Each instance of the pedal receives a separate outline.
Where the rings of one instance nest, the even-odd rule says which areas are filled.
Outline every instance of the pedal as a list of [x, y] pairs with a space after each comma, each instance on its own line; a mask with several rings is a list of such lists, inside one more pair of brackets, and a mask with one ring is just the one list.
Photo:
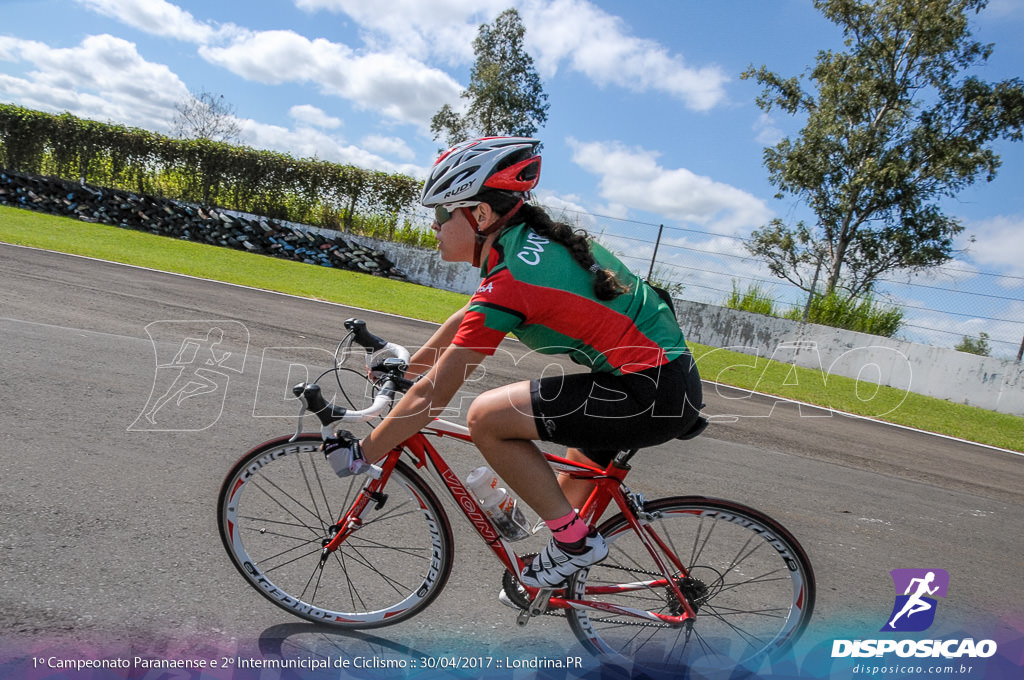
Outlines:
[[522, 609], [517, 617], [517, 625], [521, 627], [526, 625], [531, 618], [542, 615], [547, 611], [550, 599], [555, 589], [540, 589], [528, 608]]
[[529, 622], [530, 618], [529, 610], [525, 609], [521, 609], [518, 614], [516, 620], [517, 626], [522, 627], [526, 626]]

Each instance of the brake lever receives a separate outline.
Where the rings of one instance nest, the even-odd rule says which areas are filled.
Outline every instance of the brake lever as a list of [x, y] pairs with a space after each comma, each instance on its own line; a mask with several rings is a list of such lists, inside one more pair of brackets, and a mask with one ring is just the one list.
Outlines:
[[304, 400], [300, 400], [302, 404], [298, 417], [297, 427], [295, 433], [288, 441], [291, 443], [296, 441], [302, 433], [304, 416], [307, 410], [307, 408]]

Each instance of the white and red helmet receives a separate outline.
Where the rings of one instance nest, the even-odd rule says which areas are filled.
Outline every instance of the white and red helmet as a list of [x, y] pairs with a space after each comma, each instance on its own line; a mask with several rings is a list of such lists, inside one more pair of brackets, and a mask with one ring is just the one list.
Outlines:
[[489, 190], [498, 190], [517, 194], [526, 200], [530, 191], [539, 183], [541, 156], [536, 152], [541, 143], [537, 139], [522, 137], [485, 137], [464, 142], [453, 147], [438, 158], [424, 184], [421, 200], [422, 205], [429, 207], [444, 205], [457, 207], [461, 203], [471, 203], [477, 195]]

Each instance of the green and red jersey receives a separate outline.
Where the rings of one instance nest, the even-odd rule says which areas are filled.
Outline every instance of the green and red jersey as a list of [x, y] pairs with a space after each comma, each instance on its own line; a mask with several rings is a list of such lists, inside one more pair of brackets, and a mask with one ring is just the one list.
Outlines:
[[599, 243], [591, 246], [594, 258], [602, 268], [612, 270], [628, 288], [627, 292], [609, 301], [598, 300], [593, 291], [594, 275], [579, 265], [565, 246], [542, 237], [521, 224], [505, 230], [495, 242], [481, 268], [483, 282], [471, 299], [467, 313], [456, 334], [454, 344], [492, 355], [506, 334], [511, 333], [531, 349], [545, 354], [568, 354], [573, 361], [597, 371], [619, 374], [636, 372], [665, 364], [688, 350], [674, 314], [656, 292]]

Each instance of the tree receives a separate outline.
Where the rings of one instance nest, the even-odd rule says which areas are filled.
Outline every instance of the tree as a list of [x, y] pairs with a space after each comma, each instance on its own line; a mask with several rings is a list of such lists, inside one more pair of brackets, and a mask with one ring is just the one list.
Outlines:
[[990, 337], [987, 332], [980, 332], [978, 340], [965, 335], [959, 344], [954, 346], [955, 350], [982, 356], [990, 356], [991, 348], [989, 341]]
[[446, 103], [431, 120], [431, 130], [436, 140], [443, 138], [449, 147], [473, 137], [502, 135], [531, 136], [546, 122], [548, 105], [541, 81], [535, 70], [532, 57], [522, 48], [525, 30], [517, 10], [508, 9], [497, 17], [492, 25], [482, 24], [473, 44], [476, 58], [468, 87], [460, 96], [470, 102], [465, 113], [460, 114]]
[[175, 105], [176, 112], [172, 125], [172, 135], [181, 138], [202, 139], [233, 144], [238, 143], [241, 138], [241, 128], [235, 115], [234, 108], [225, 100], [223, 95], [216, 95], [205, 90], [198, 93], [190, 93], [189, 97]]
[[1001, 162], [990, 143], [1000, 138], [1020, 142], [1024, 125], [1024, 87], [1018, 78], [991, 84], [965, 72], [989, 59], [993, 48], [974, 41], [968, 28], [968, 13], [982, 11], [988, 0], [816, 0], [815, 7], [844, 31], [846, 52], [821, 51], [809, 73], [810, 91], [804, 90], [801, 78], [784, 79], [763, 66], [743, 73], [765, 87], [756, 103], [768, 113], [774, 106], [792, 115], [806, 115], [806, 123], [795, 140], [787, 138], [764, 151], [764, 162], [779, 199], [789, 195], [805, 201], [818, 222], [812, 227], [800, 222], [791, 226], [778, 219], [753, 233], [748, 250], [766, 261], [772, 273], [813, 294], [819, 275], [824, 279], [825, 296], [840, 290], [851, 297], [870, 292], [878, 278], [888, 271], [918, 271], [944, 263], [953, 257], [953, 238], [964, 229], [958, 219], [943, 212], [937, 201], [955, 194], [981, 177], [992, 181]]

